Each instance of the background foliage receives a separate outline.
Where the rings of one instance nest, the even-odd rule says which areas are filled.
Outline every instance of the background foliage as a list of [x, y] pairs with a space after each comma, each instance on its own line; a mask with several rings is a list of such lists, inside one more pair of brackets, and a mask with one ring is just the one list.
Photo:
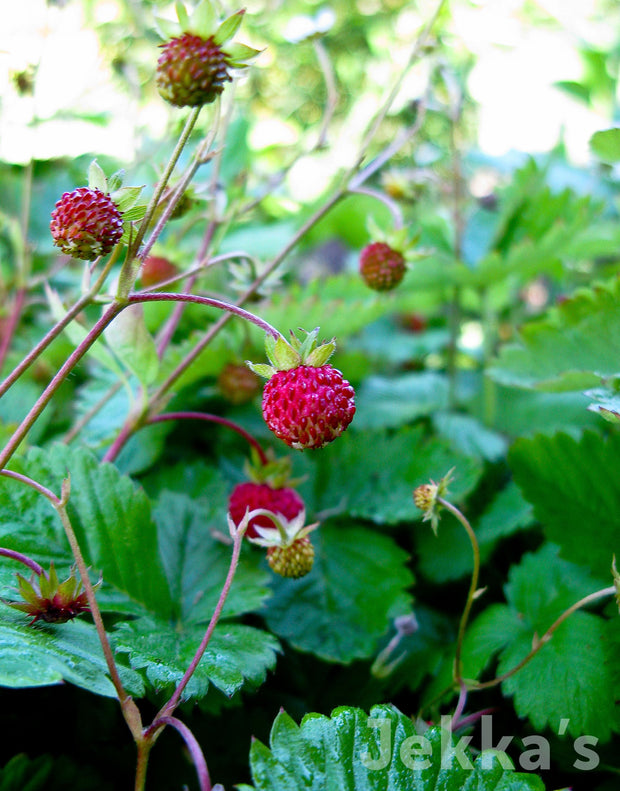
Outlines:
[[[549, 150], [488, 154], [479, 138], [484, 111], [473, 96], [485, 46], [472, 51], [458, 24], [467, 13], [484, 27], [492, 5], [457, 0], [446, 4], [419, 65], [410, 73], [366, 154], [365, 165], [416, 123], [420, 130], [365, 185], [373, 194], [351, 194], [311, 228], [262, 288], [251, 309], [282, 330], [320, 326], [322, 335], [339, 339], [335, 363], [357, 388], [357, 415], [346, 435], [316, 454], [294, 454], [293, 469], [311, 517], [320, 520], [315, 569], [301, 581], [274, 579], [260, 553], [246, 546], [224, 615], [180, 711], [204, 747], [214, 779], [265, 790], [326, 787], [355, 744], [371, 745], [362, 713], [381, 702], [380, 712], [404, 739], [414, 732], [410, 717], [436, 722], [457, 703], [451, 684], [455, 639], [472, 565], [470, 545], [460, 527], [445, 512], [435, 538], [411, 500], [412, 488], [456, 468], [450, 494], [471, 520], [481, 547], [483, 595], [476, 600], [463, 651], [465, 678], [488, 680], [516, 665], [561, 612], [582, 597], [609, 584], [612, 555], [620, 553], [620, 513], [616, 476], [619, 357], [618, 129], [604, 133], [617, 119], [618, 40], [609, 37], [619, 13], [615, 3], [596, 2], [580, 39], [569, 39], [580, 68], [555, 87], [598, 124], [588, 160], [570, 157], [570, 126]], [[99, 463], [136, 403], [138, 374], [108, 336], [75, 368], [10, 465], [57, 491], [68, 471], [72, 479], [71, 515], [99, 593], [124, 684], [145, 710], [156, 712], [186, 668], [219, 595], [230, 553], [215, 534], [225, 530], [228, 493], [242, 479], [247, 446], [220, 426], [170, 423], [147, 427], [133, 437], [114, 464]], [[247, 251], [229, 267], [211, 266], [200, 275], [199, 290], [233, 300], [327, 198], [407, 57], [415, 33], [435, 5], [397, 0], [336, 0], [331, 3], [248, 1], [244, 40], [265, 52], [236, 87], [219, 172], [208, 162], [196, 174], [191, 213], [168, 225], [155, 251], [189, 270], [213, 211], [220, 219], [212, 254]], [[132, 184], [154, 184], [179, 132], [183, 114], [163, 109], [152, 84], [158, 42], [153, 15], [173, 11], [167, 2], [51, 2], [36, 7], [36, 24], [85, 21], [115, 99], [97, 88], [94, 106], [77, 91], [70, 103], [61, 77], [49, 78], [46, 60], [14, 63], [2, 96], [2, 123], [22, 124], [23, 150], [3, 146], [0, 228], [0, 323], [7, 320], [27, 259], [30, 290], [2, 373], [6, 375], [53, 323], [44, 282], [68, 305], [79, 292], [83, 272], [77, 263], [60, 262], [48, 231], [49, 214], [61, 192], [82, 184], [93, 156], [109, 173], [124, 167]], [[87, 788], [127, 787], [134, 758], [89, 618], [31, 629], [21, 615], [0, 603], [0, 693], [7, 726], [0, 753], [0, 788]], [[509, 752], [516, 766], [527, 735], [542, 734], [551, 743], [551, 766], [535, 775], [476, 777], [478, 788], [613, 788], [619, 774], [620, 632], [615, 608], [603, 602], [572, 616], [527, 667], [498, 686], [470, 695], [467, 713], [492, 707], [498, 733], [516, 735]], [[266, 445], [275, 445], [260, 416], [260, 402], [233, 406], [218, 391], [217, 376], [227, 362], [263, 359], [262, 334], [231, 321], [179, 380], [167, 409], [201, 410], [234, 419]], [[68, 574], [72, 559], [55, 513], [37, 493], [0, 477], [0, 543]], [[388, 230], [396, 204], [424, 251], [396, 292], [378, 295], [365, 287], [357, 272], [358, 251], [370, 238], [367, 219]], [[0, 401], [0, 439], [7, 439], [72, 348], [75, 336], [59, 338]], [[202, 307], [188, 306], [166, 355], [147, 375], [152, 389], [160, 386], [218, 316]], [[153, 755], [150, 788], [195, 787], [194, 772], [175, 735], [165, 734]], [[511, 13], [521, 32], [558, 36], [571, 31], [564, 14], [550, 3], [512, 2]], [[575, 771], [572, 739], [595, 736], [601, 762], [595, 773]], [[146, 327], [155, 335], [173, 308], [157, 303], [144, 308]], [[15, 598], [15, 563], [2, 559], [0, 596]], [[126, 120], [117, 151], [109, 151], [96, 129], [117, 133], [119, 117]], [[390, 650], [400, 619], [413, 616], [417, 627]], [[437, 780], [446, 788], [468, 788], [450, 771]], [[370, 773], [355, 779], [355, 789], [377, 788]], [[71, 130], [81, 131], [82, 149], [68, 151]], [[99, 307], [89, 306], [83, 324], [97, 320]], [[32, 71], [34, 93], [19, 84]], [[403, 788], [395, 774], [383, 788]], [[67, 137], [51, 134], [62, 123]]]

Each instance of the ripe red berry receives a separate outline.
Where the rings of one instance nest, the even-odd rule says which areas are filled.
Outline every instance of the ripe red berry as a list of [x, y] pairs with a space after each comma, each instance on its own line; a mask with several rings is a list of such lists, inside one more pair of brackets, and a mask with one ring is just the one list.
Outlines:
[[278, 370], [265, 384], [262, 404], [263, 416], [270, 430], [291, 447], [298, 449], [321, 448], [341, 435], [350, 424], [355, 413], [355, 394], [353, 388], [340, 372], [328, 364], [320, 366], [301, 365], [289, 370]]
[[[237, 485], [233, 490], [229, 499], [229, 513], [231, 518], [236, 525], [240, 524], [247, 510], [264, 509], [283, 516], [288, 520], [292, 520], [305, 509], [305, 504], [296, 490], [289, 487], [273, 488], [267, 484], [248, 481]], [[249, 521], [245, 536], [252, 539], [259, 535], [255, 528], [259, 527], [274, 528], [273, 520], [264, 515], [256, 515]]]
[[150, 288], [166, 280], [176, 276], [179, 270], [174, 264], [165, 257], [150, 255], [145, 259], [140, 272], [141, 283], [144, 288]]
[[161, 45], [162, 53], [158, 59], [157, 72], [157, 87], [162, 97], [170, 103], [178, 107], [199, 106], [210, 103], [223, 91], [225, 82], [232, 80], [229, 73], [230, 59], [215, 41], [213, 35], [206, 38], [187, 32]]
[[405, 260], [401, 253], [383, 242], [375, 242], [366, 246], [360, 254], [359, 267], [360, 274], [367, 285], [374, 290], [385, 291], [395, 288], [403, 279], [406, 269]]
[[65, 253], [75, 258], [91, 261], [99, 256], [107, 255], [120, 240], [123, 234], [122, 213], [109, 196], [97, 189], [82, 187], [62, 195], [51, 215], [50, 228], [55, 244]]

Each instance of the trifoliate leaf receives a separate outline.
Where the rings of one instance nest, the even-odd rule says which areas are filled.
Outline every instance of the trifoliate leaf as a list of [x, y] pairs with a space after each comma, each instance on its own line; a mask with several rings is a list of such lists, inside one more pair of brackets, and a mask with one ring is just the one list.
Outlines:
[[[66, 681], [96, 694], [115, 698], [116, 692], [108, 676], [106, 663], [94, 626], [79, 619], [67, 624], [36, 626], [28, 626], [28, 618], [0, 603], [0, 686], [17, 688], [53, 685]], [[144, 687], [139, 674], [119, 665], [121, 680], [131, 694], [143, 695]]]
[[[163, 490], [158, 498], [153, 515], [157, 523], [162, 558], [175, 606], [175, 616], [184, 623], [197, 623], [209, 620], [217, 603], [229, 566], [232, 547], [213, 536], [213, 530], [228, 536], [226, 516], [229, 486], [213, 469], [205, 468], [199, 495]], [[223, 613], [225, 617], [247, 613], [258, 609], [269, 595], [269, 574], [259, 566], [263, 554], [248, 546], [242, 555]]]
[[577, 563], [587, 561], [589, 567], [602, 581], [608, 579], [613, 554], [620, 555], [620, 491], [617, 484], [616, 470], [620, 464], [620, 435], [614, 434], [605, 437], [593, 432], [585, 432], [578, 440], [564, 433], [548, 436], [538, 435], [531, 439], [518, 439], [509, 452], [508, 461], [515, 478], [525, 497], [533, 506], [536, 517], [542, 523], [546, 536], [561, 547], [562, 556]]
[[501, 383], [521, 387], [531, 387], [551, 391], [583, 390], [598, 385], [602, 379], [616, 376], [620, 369], [620, 282], [616, 279], [609, 284], [582, 291], [553, 310], [544, 319], [524, 325], [521, 344], [505, 346], [489, 370], [488, 374]]
[[[145, 493], [129, 477], [121, 475], [114, 465], [102, 464], [89, 452], [83, 449], [57, 445], [48, 450], [32, 449], [19, 465], [19, 470], [59, 493], [61, 484], [68, 475], [71, 479], [71, 491], [68, 509], [73, 526], [87, 563], [107, 581], [150, 610], [168, 618], [171, 611], [170, 592], [160, 559], [156, 528], [151, 515], [151, 507]], [[62, 529], [57, 516], [47, 501], [34, 493], [41, 503], [38, 507], [29, 508], [20, 515], [20, 520], [34, 532], [39, 524], [41, 511], [49, 510], [49, 517], [55, 524], [59, 543], [62, 536]], [[2, 478], [0, 491], [10, 484], [13, 490], [19, 484]]]
[[[267, 671], [274, 668], [279, 647], [276, 638], [264, 631], [245, 625], [222, 623], [216, 627], [206, 651], [183, 695], [184, 700], [199, 699], [205, 696], [211, 683], [229, 697], [245, 686], [256, 689], [265, 679]], [[182, 678], [200, 643], [205, 631], [205, 626], [189, 626], [183, 629], [177, 624], [146, 617], [120, 624], [112, 640], [117, 653], [127, 654], [132, 668], [144, 670], [148, 681], [156, 692], [170, 694]]]
[[[382, 431], [348, 432], [332, 445], [324, 449], [319, 456], [305, 460], [318, 482], [316, 486], [318, 493], [316, 510], [333, 509], [353, 517], [367, 519], [380, 524], [396, 524], [400, 522], [421, 520], [423, 514], [413, 503], [412, 492], [415, 487], [432, 479], [438, 481], [450, 468], [455, 467], [455, 477], [450, 486], [450, 496], [457, 502], [474, 488], [482, 472], [482, 465], [479, 459], [459, 454], [447, 442], [433, 438], [426, 440], [422, 429], [403, 428], [395, 434]], [[394, 466], [385, 463], [387, 459], [398, 459], [398, 474], [394, 475]], [[322, 481], [330, 481], [328, 486], [322, 485]]]
[[409, 789], [424, 791], [544, 791], [544, 785], [536, 775], [516, 772], [508, 756], [498, 751], [485, 751], [475, 759], [448, 731], [436, 727], [418, 734], [411, 719], [389, 705], [378, 705], [367, 714], [363, 710], [346, 707], [335, 709], [330, 717], [314, 713], [306, 715], [299, 726], [283, 711], [276, 717], [271, 731], [269, 748], [259, 741], [253, 742], [250, 754], [253, 786], [239, 785], [240, 791], [331, 791], [402, 791]]
[[300, 580], [287, 580], [273, 575], [274, 596], [267, 605], [265, 616], [270, 629], [299, 650], [312, 653], [328, 661], [347, 664], [355, 659], [369, 657], [375, 652], [380, 637], [387, 632], [394, 617], [410, 611], [410, 597], [408, 590], [414, 580], [405, 565], [408, 557], [392, 540], [367, 529], [340, 524], [330, 525], [324, 524], [311, 535], [316, 553], [312, 571]]
[[[620, 663], [618, 651], [620, 628], [617, 618], [608, 621], [589, 612], [580, 611], [571, 615], [554, 633], [552, 637], [524, 667], [504, 681], [502, 687], [505, 694], [514, 695], [516, 712], [522, 717], [528, 717], [537, 731], [549, 726], [557, 732], [562, 719], [568, 720], [567, 731], [575, 737], [587, 734], [606, 740], [612, 731], [620, 731], [620, 716], [614, 702], [620, 694]], [[505, 591], [508, 605], [495, 605], [481, 615], [469, 628], [463, 654], [464, 670], [468, 677], [480, 672], [495, 652], [501, 652], [496, 675], [502, 675], [515, 667], [530, 651], [535, 640], [540, 638], [562, 612], [581, 598], [596, 591], [597, 584], [583, 568], [559, 559], [556, 546], [545, 545], [538, 553], [526, 555], [519, 566], [512, 567]]]

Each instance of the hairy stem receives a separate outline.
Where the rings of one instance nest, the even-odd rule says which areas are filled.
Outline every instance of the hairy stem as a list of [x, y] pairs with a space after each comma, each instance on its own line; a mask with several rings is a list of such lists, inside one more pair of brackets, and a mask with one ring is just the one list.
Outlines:
[[45, 575], [44, 569], [36, 561], [20, 552], [6, 548], [0, 547], [0, 555], [17, 561], [28, 567], [39, 576]]
[[25, 287], [20, 287], [16, 291], [10, 313], [4, 327], [4, 331], [0, 341], [0, 371], [3, 366], [11, 346], [12, 341], [23, 309], [26, 295], [26, 291]]
[[459, 509], [451, 503], [440, 496], [437, 501], [457, 519], [464, 528], [472, 545], [473, 557], [473, 567], [471, 581], [465, 606], [460, 620], [457, 638], [454, 666], [454, 680], [463, 690], [462, 665], [461, 655], [465, 632], [470, 613], [478, 586], [480, 563], [480, 555], [478, 542], [474, 532], [469, 522]]
[[103, 331], [121, 311], [126, 305], [119, 303], [113, 303], [99, 320], [92, 328], [82, 342], [78, 345], [53, 378], [16, 430], [3, 450], [0, 454], [0, 468], [5, 467], [8, 462], [65, 379], [90, 348], [96, 341]]
[[70, 308], [62, 319], [54, 325], [21, 362], [6, 378], [0, 385], [0, 398], [35, 361], [45, 350], [62, 332], [65, 328], [86, 306], [90, 304], [95, 296], [99, 293], [112, 266], [115, 262], [121, 245], [117, 245], [114, 252], [95, 283], [89, 291], [84, 295]]
[[258, 441], [248, 432], [240, 426], [232, 421], [214, 414], [197, 412], [174, 412], [161, 414], [151, 417], [146, 420], [146, 424], [153, 424], [166, 421], [188, 419], [193, 419], [211, 422], [227, 427], [234, 431], [244, 438], [256, 451], [260, 459], [262, 464], [267, 465], [268, 459], [263, 449]]
[[562, 623], [575, 612], [587, 605], [605, 597], [616, 594], [616, 589], [614, 585], [595, 592], [584, 597], [571, 606], [561, 614], [539, 639], [537, 639], [533, 648], [518, 664], [500, 676], [487, 682], [477, 683], [471, 688], [477, 690], [490, 688], [500, 684], [523, 668], [541, 649], [551, 638], [553, 634]]

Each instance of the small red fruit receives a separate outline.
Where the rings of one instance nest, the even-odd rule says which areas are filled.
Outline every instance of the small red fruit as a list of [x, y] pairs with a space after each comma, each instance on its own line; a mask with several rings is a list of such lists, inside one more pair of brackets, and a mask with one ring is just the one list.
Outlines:
[[99, 190], [82, 187], [62, 195], [51, 215], [50, 228], [55, 244], [66, 254], [78, 259], [91, 261], [100, 256], [107, 255], [120, 240], [123, 234], [122, 214], [110, 196]]
[[351, 423], [355, 413], [355, 394], [353, 388], [340, 371], [328, 364], [320, 366], [301, 365], [289, 370], [278, 371], [265, 383], [262, 406], [263, 416], [270, 430], [293, 449], [321, 448], [341, 435]]
[[[292, 520], [300, 514], [305, 508], [304, 502], [296, 490], [289, 487], [274, 488], [267, 484], [248, 481], [237, 485], [233, 490], [229, 499], [229, 514], [235, 524], [240, 524], [247, 510], [264, 509], [283, 516], [288, 520]], [[244, 536], [255, 539], [258, 535], [256, 527], [274, 528], [274, 523], [267, 515], [258, 515], [251, 518]]]
[[232, 80], [229, 72], [230, 58], [220, 47], [212, 36], [206, 38], [187, 32], [161, 45], [162, 53], [158, 59], [157, 72], [157, 87], [162, 97], [171, 104], [180, 107], [190, 106], [194, 107], [210, 103], [223, 91], [225, 82]]
[[150, 255], [145, 260], [142, 266], [140, 275], [141, 283], [144, 288], [151, 288], [166, 280], [175, 277], [179, 271], [175, 265], [165, 257]]
[[406, 269], [405, 260], [402, 254], [384, 242], [375, 242], [366, 246], [360, 254], [359, 267], [360, 274], [364, 281], [371, 289], [379, 291], [386, 291], [394, 289], [403, 279]]

